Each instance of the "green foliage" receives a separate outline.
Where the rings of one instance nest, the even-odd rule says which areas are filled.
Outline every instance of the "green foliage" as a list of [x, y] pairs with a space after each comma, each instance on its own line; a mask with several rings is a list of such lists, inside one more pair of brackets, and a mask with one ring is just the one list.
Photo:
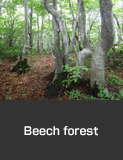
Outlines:
[[[79, 69], [80, 71], [80, 66], [74, 67], [70, 67], [67, 63], [64, 67], [63, 65], [64, 69], [64, 72], [68, 72], [69, 74], [69, 79], [65, 80], [62, 81], [62, 85], [64, 86], [66, 86], [66, 89], [70, 84], [71, 82], [75, 82], [76, 84], [77, 80], [77, 76], [78, 77], [82, 78], [80, 77], [80, 73]], [[65, 84], [66, 84], [67, 85], [65, 85]]]
[[26, 70], [30, 70], [31, 66], [30, 67], [27, 63], [27, 59], [26, 58], [22, 61], [23, 60], [18, 61], [16, 65], [11, 68], [10, 67], [10, 72], [20, 72], [18, 71], [25, 72]]
[[109, 82], [115, 85], [119, 85], [119, 84], [123, 85], [123, 80], [122, 79], [118, 79], [120, 78], [115, 74], [113, 70], [111, 70], [111, 75], [109, 77]]
[[80, 94], [80, 91], [72, 89], [72, 90], [67, 93], [65, 91], [65, 95], [69, 94], [67, 95], [69, 95], [69, 99], [73, 100], [72, 99], [82, 100], [86, 100], [87, 98], [84, 94]]
[[85, 63], [84, 66], [85, 64], [86, 68], [90, 69], [88, 68], [90, 68], [90, 64], [91, 62], [92, 56], [89, 58], [88, 59]]
[[10, 95], [11, 93], [11, 91], [7, 93]]
[[34, 58], [30, 58], [32, 59], [27, 60], [32, 63], [32, 62], [36, 62], [37, 60]]
[[119, 64], [117, 60], [118, 59], [114, 59], [114, 65], [116, 68]]
[[[23, 69], [22, 67], [18, 69], [17, 72], [23, 71]], [[24, 70], [26, 71], [30, 70], [30, 68], [25, 68]]]
[[69, 92], [69, 99], [72, 99], [74, 96], [77, 100], [79, 98], [77, 97], [81, 94], [80, 93], [78, 90], [74, 90], [73, 88], [73, 90]]
[[4, 100], [12, 100], [12, 98], [10, 97], [8, 97]]
[[78, 99], [81, 100], [87, 100], [87, 96], [86, 98], [85, 94], [81, 94], [81, 98]]
[[120, 97], [123, 101], [123, 88], [120, 92]]
[[10, 58], [14, 60], [15, 61], [20, 53], [20, 50], [18, 49], [14, 49], [14, 50], [9, 47], [5, 47], [4, 45], [0, 47], [0, 59], [2, 60], [6, 58]]
[[69, 78], [67, 79], [62, 81], [62, 85], [66, 87], [67, 89], [69, 86], [72, 82], [76, 83], [78, 80], [78, 78], [81, 78], [80, 73], [80, 69], [87, 71], [90, 70], [85, 66], [78, 66], [70, 67], [67, 63], [65, 66], [61, 66], [64, 67], [64, 71], [62, 72], [66, 72], [70, 74], [68, 74]]
[[75, 66], [77, 61], [77, 58], [74, 58], [72, 62], [72, 66]]
[[118, 94], [114, 92], [114, 95], [117, 97], [115, 97], [111, 94], [104, 90], [106, 89], [103, 87], [99, 87], [99, 91], [100, 90], [98, 94], [98, 96], [99, 96], [101, 100], [119, 100], [123, 99], [123, 91], [119, 91], [121, 92]]
[[[120, 91], [120, 93], [115, 93], [114, 91], [114, 95], [111, 94], [106, 91], [104, 87], [98, 87], [99, 91], [100, 92], [96, 94], [99, 96], [100, 100], [122, 100], [123, 98], [123, 90]], [[69, 95], [69, 99], [72, 100], [72, 99], [83, 100], [95, 100], [96, 98], [91, 95], [90, 97], [86, 97], [86, 95], [82, 93], [81, 95], [80, 91], [72, 89], [72, 90], [67, 93], [65, 92], [64, 91], [65, 95]]]
[[122, 58], [123, 58], [123, 42], [121, 42], [118, 47], [117, 52], [118, 56]]
[[100, 90], [98, 94], [98, 96], [99, 96], [101, 100], [110, 100], [108, 99], [114, 100], [114, 99], [113, 95], [108, 93], [109, 92], [106, 92], [104, 87], [99, 87], [98, 89]]
[[82, 93], [82, 95], [79, 90], [75, 90], [73, 89], [67, 93], [65, 91], [65, 95], [69, 94], [67, 95], [69, 95], [69, 99], [72, 100], [72, 99], [83, 100], [95, 100], [95, 96], [94, 98], [91, 94], [91, 97], [88, 98], [85, 94]]
[[89, 100], [95, 100], [96, 98], [91, 95], [92, 96], [87, 99]]
[[[2, 8], [2, 13], [3, 13], [0, 18], [0, 60], [2, 60], [6, 58], [16, 59], [21, 52], [20, 48], [22, 48], [24, 43], [24, 7], [24, 1], [22, 0], [13, 0], [9, 1], [6, 1], [5, 5]], [[43, 31], [47, 28], [49, 24], [49, 20], [47, 18], [47, 14], [49, 14], [44, 7], [43, 3], [40, 1], [36, 1], [30, 0], [31, 1], [28, 1], [29, 10], [32, 5], [33, 7], [33, 16], [32, 21], [33, 29], [33, 49], [32, 53], [29, 47], [29, 53], [30, 54], [37, 54], [37, 32], [38, 34], [37, 27], [37, 13], [39, 17], [39, 30], [41, 30], [41, 17], [42, 15], [45, 19], [44, 20], [44, 24]], [[72, 64], [73, 68], [67, 65], [64, 66], [64, 72], [68, 72], [68, 79], [63, 81], [63, 86], [64, 86], [68, 87], [72, 82], [77, 83], [78, 78], [82, 78], [80, 76], [80, 70], [88, 71], [90, 66], [91, 60], [92, 59], [90, 59], [85, 62], [85, 66], [79, 66], [77, 67], [75, 66], [77, 59], [70, 59], [72, 60]], [[87, 17], [86, 22], [86, 32], [88, 32], [93, 21], [95, 17], [99, 11], [99, 0], [84, 0], [86, 16]], [[59, 10], [60, 14], [61, 13], [60, 2], [61, 2], [62, 10], [62, 14], [64, 22], [66, 21], [66, 25], [67, 31], [71, 39], [73, 33], [72, 32], [72, 22], [70, 8], [68, 2], [68, 0], [64, 0], [65, 1], [59, 1], [57, 2]], [[90, 32], [89, 39], [94, 43], [91, 43], [92, 46], [96, 44], [98, 39], [99, 39], [99, 25], [102, 26], [99, 23], [101, 19], [100, 20], [100, 16], [95, 22]], [[113, 0], [113, 11], [117, 16], [120, 21], [120, 25], [121, 23], [122, 16], [123, 14], [122, 5], [119, 4], [123, 1], [121, 0]], [[112, 71], [111, 70], [111, 75], [109, 75], [109, 81], [113, 84], [117, 85], [121, 85], [123, 84], [123, 80], [119, 79], [118, 75], [117, 75]], [[117, 48], [116, 46], [118, 58], [122, 60], [123, 56], [123, 42], [121, 42]], [[112, 96], [107, 93], [104, 93], [104, 88], [100, 88], [99, 96], [103, 99], [113, 99]], [[50, 27], [48, 31], [47, 32], [47, 36], [51, 38], [50, 39], [53, 46], [53, 30], [52, 25], [50, 25]], [[72, 8], [73, 12], [76, 18], [77, 12], [77, 1], [74, 1], [70, 0], [71, 4], [73, 3]], [[43, 55], [47, 54], [48, 44], [46, 39], [44, 37], [43, 42], [46, 49], [43, 49]], [[79, 95], [79, 91], [75, 91], [73, 90], [69, 92], [70, 96], [70, 99], [73, 95], [76, 99], [78, 93]], [[120, 66], [121, 68], [121, 65], [119, 65], [119, 61], [116, 59], [112, 59], [114, 62], [114, 66], [116, 67]], [[70, 44], [69, 48], [69, 52], [74, 52], [72, 45]], [[60, 46], [62, 46], [62, 40], [61, 31], [60, 34]], [[83, 94], [81, 94], [81, 99], [86, 99], [86, 96]], [[111, 58], [113, 57], [112, 50], [109, 55]], [[121, 91], [120, 94], [120, 99], [123, 95], [123, 91]], [[76, 44], [77, 50], [79, 50], [78, 43]], [[22, 71], [22, 67], [21, 66], [18, 70], [18, 71]], [[94, 99], [95, 98], [91, 95], [90, 100]], [[52, 1], [49, 1], [49, 2], [52, 8]], [[35, 59], [31, 59], [31, 62], [35, 62]], [[61, 47], [60, 49], [63, 54], [63, 48]], [[30, 68], [25, 68], [26, 71]], [[52, 19], [50, 19], [50, 21], [52, 24]], [[9, 95], [12, 92], [8, 92]], [[29, 27], [30, 25], [30, 20], [29, 22]], [[27, 17], [30, 19], [30, 16]], [[30, 33], [30, 28], [29, 31]], [[80, 41], [80, 36], [79, 39]], [[122, 65], [123, 67], [123, 62]]]
[[89, 69], [85, 66], [81, 66], [82, 68], [82, 70], [87, 71], [89, 71]]

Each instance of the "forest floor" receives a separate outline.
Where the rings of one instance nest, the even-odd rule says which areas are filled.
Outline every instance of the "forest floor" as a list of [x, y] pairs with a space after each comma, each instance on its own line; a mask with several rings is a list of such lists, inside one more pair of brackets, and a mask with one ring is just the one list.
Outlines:
[[[10, 72], [10, 68], [17, 63], [14, 62], [10, 60], [12, 59], [6, 59], [2, 61], [0, 61], [0, 100], [69, 100], [69, 95], [64, 94], [64, 91], [68, 94], [68, 90], [63, 90], [63, 88], [61, 88], [57, 94], [58, 95], [48, 95], [47, 92], [48, 92], [47, 88], [49, 84], [52, 80], [54, 75], [55, 61], [52, 57], [51, 55], [29, 55], [28, 58], [28, 64], [31, 65], [31, 70], [27, 71], [24, 73], [20, 74], [16, 72]], [[115, 67], [110, 63], [107, 68], [105, 72], [106, 74], [106, 78], [107, 86], [111, 88], [113, 89], [111, 90], [117, 90], [117, 86], [119, 88], [123, 88], [122, 84], [118, 86], [114, 85], [114, 86], [109, 83], [109, 73], [112, 69], [116, 75], [117, 73], [119, 78], [123, 80], [123, 68], [119, 68]], [[96, 91], [95, 92], [89, 87], [89, 83], [82, 83], [73, 87], [75, 88], [73, 89], [81, 91], [79, 92], [82, 93], [87, 97], [89, 97], [92, 95], [98, 98]], [[70, 55], [74, 58], [75, 58], [75, 54], [73, 53]], [[74, 101], [77, 98], [73, 97]]]

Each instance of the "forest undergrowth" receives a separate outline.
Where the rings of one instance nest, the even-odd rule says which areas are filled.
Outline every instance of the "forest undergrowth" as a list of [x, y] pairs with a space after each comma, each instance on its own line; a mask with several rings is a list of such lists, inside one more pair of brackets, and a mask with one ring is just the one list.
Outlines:
[[[99, 100], [103, 99], [103, 94], [100, 88], [100, 93], [99, 95], [99, 90], [92, 90], [89, 84], [89, 82], [83, 82], [85, 83], [80, 82], [79, 85], [77, 82], [73, 87], [73, 88], [66, 89], [62, 84], [58, 84], [57, 88], [53, 93], [53, 88], [48, 88], [54, 76], [55, 62], [51, 55], [29, 55], [28, 58], [28, 64], [32, 66], [30, 70], [25, 72], [26, 73], [16, 72], [10, 72], [10, 68], [16, 64], [16, 62], [13, 62], [10, 58], [2, 61], [0, 61], [0, 100], [90, 100], [88, 99], [92, 100], [94, 99]], [[105, 71], [106, 79], [106, 85], [108, 89], [109, 93], [117, 95], [122, 89], [123, 91], [123, 67], [118, 67], [118, 63], [119, 65], [121, 60], [117, 61], [115, 65], [111, 62], [113, 61], [108, 61], [106, 67]], [[71, 55], [74, 59], [73, 63], [75, 64], [75, 55], [73, 52]], [[89, 66], [90, 61], [88, 61], [85, 65]], [[86, 71], [85, 74], [88, 75], [89, 71]], [[66, 77], [63, 78], [66, 79]]]

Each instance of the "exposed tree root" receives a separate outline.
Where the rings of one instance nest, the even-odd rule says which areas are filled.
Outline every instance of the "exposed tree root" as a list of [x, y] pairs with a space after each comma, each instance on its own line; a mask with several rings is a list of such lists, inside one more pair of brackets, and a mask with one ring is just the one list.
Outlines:
[[15, 66], [10, 69], [11, 72], [16, 72], [20, 71], [21, 72], [25, 72], [25, 71], [30, 69], [31, 65], [30, 67], [27, 63], [27, 59], [24, 59], [24, 61], [20, 60], [22, 61], [18, 61], [18, 62]]
[[44, 97], [50, 97], [51, 98], [58, 97], [58, 95], [60, 91], [63, 86], [62, 85], [62, 81], [66, 79], [67, 79], [67, 73], [63, 72], [65, 73], [62, 73], [58, 75], [57, 74], [57, 78], [53, 79], [53, 81], [48, 85], [46, 89], [47, 89], [44, 95]]
[[118, 94], [120, 90], [116, 87], [112, 85], [108, 82], [106, 82], [106, 84], [112, 87], [117, 90]]

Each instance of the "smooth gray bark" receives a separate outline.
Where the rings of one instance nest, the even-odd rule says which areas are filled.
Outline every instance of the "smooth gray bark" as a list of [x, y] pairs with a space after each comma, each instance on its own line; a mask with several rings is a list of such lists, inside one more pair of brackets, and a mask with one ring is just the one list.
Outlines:
[[63, 58], [64, 64], [69, 64], [69, 60], [68, 49], [68, 40], [67, 31], [64, 23], [63, 18], [60, 13], [52, 8], [49, 4], [48, 0], [43, 0], [44, 7], [45, 7], [48, 12], [52, 14], [53, 17], [54, 15], [55, 20], [58, 22], [60, 30], [62, 35], [63, 45]]
[[118, 41], [114, 43], [112, 47], [113, 53], [113, 58], [116, 59], [117, 55], [117, 48], [116, 50], [115, 46], [118, 46], [120, 43], [122, 39], [122, 34], [120, 25], [117, 17], [116, 14], [113, 13], [113, 15], [117, 24], [118, 30], [117, 28], [118, 32]]
[[[56, 75], [57, 78], [57, 75], [63, 72], [63, 68], [62, 65], [63, 67], [62, 57], [60, 49], [60, 41], [59, 34], [60, 30], [59, 32], [59, 27], [58, 23], [54, 18], [53, 16], [52, 19], [53, 28], [54, 36], [54, 48], [56, 59], [55, 63], [56, 61], [56, 73], [55, 71]], [[57, 0], [52, 0], [53, 6], [54, 9], [57, 10]]]
[[121, 28], [117, 17], [115, 13], [113, 13], [113, 15], [116, 21], [118, 29], [118, 41], [117, 42], [112, 45], [115, 46], [119, 45], [122, 39], [122, 37]]
[[[83, 0], [78, 0], [78, 11], [76, 20], [74, 24], [73, 30], [72, 41], [72, 46], [76, 55], [77, 59], [77, 61], [76, 65], [79, 66], [84, 66], [84, 64], [86, 61], [92, 54], [91, 50], [87, 48], [85, 48], [81, 51], [78, 53], [76, 48], [75, 41], [75, 37], [77, 25], [79, 21], [81, 10], [82, 5], [81, 7], [82, 3], [81, 5], [82, 1]], [[83, 79], [83, 71], [81, 68], [80, 73], [81, 79]], [[86, 37], [86, 35], [85, 36], [84, 33], [85, 32], [85, 34], [86, 34], [85, 30], [83, 33], [82, 31], [81, 35], [81, 36], [85, 37], [84, 36]], [[84, 47], [85, 40], [88, 38], [85, 39], [84, 37], [83, 41], [83, 45]], [[82, 30], [80, 28], [80, 33]], [[87, 47], [90, 45], [88, 44], [89, 45], [85, 47]], [[83, 4], [84, 6], [84, 3]]]
[[24, 59], [27, 59], [28, 49], [29, 42], [28, 39], [28, 0], [24, 0], [24, 4], [25, 18], [25, 41], [23, 50], [22, 61], [24, 61]]
[[[72, 46], [76, 55], [78, 62], [79, 60], [78, 59], [78, 54], [75, 41], [77, 40], [75, 38], [76, 34], [76, 30], [78, 21], [79, 23], [80, 13], [80, 6], [78, 9], [77, 17], [74, 24], [73, 25], [73, 29], [72, 42]], [[80, 4], [79, 2], [78, 7]], [[78, 63], [79, 66], [79, 61]]]
[[98, 32], [99, 30], [98, 34], [99, 38], [101, 33], [100, 28], [100, 21], [98, 16]]
[[[86, 34], [85, 27], [81, 25], [86, 25], [85, 24], [85, 23], [84, 21], [84, 24], [82, 24], [82, 20], [85, 21], [85, 14], [85, 10], [83, 9], [82, 11], [82, 8], [84, 8], [83, 4], [84, 6], [84, 4], [83, 0], [78, 0], [78, 11], [76, 20], [74, 24], [73, 30], [72, 41], [72, 46], [75, 52], [77, 58], [77, 62], [76, 65], [79, 66], [83, 66], [86, 61], [92, 54], [92, 51], [91, 53], [89, 42], [86, 36]], [[81, 20], [80, 25], [81, 23], [80, 28], [81, 39], [84, 47], [87, 47], [85, 48], [81, 51], [78, 54], [75, 43], [75, 38], [77, 25], [80, 19], [80, 22]], [[80, 73], [81, 79], [85, 78], [83, 76], [83, 71], [81, 68]], [[80, 18], [80, 14], [82, 17]], [[84, 13], [82, 13], [83, 11]]]
[[31, 51], [32, 53], [33, 43], [33, 39], [32, 26], [32, 18], [33, 10], [33, 6], [31, 5], [30, 20], [30, 43]]
[[42, 15], [42, 17], [41, 29], [40, 42], [40, 52], [38, 53], [42, 54], [43, 50], [43, 23], [44, 19]]
[[107, 57], [107, 55], [109, 51], [113, 44], [114, 40], [114, 24], [113, 20], [112, 5], [112, 1], [110, 0], [99, 0], [100, 5], [101, 21], [101, 34], [95, 49], [95, 51], [92, 58], [90, 70], [90, 84], [92, 88], [95, 88], [97, 86], [104, 86], [105, 88], [105, 65]]
[[[81, 18], [77, 19], [78, 15], [80, 17], [78, 14], [78, 12], [76, 18], [75, 17], [73, 10], [73, 4], [72, 6], [70, 1], [71, 0], [69, 0], [69, 4], [70, 10], [72, 17], [72, 31], [75, 32], [74, 35], [75, 36], [74, 39], [74, 43], [76, 46], [76, 41], [78, 43], [80, 51], [81, 50], [82, 50], [81, 46], [81, 42], [79, 40], [79, 28], [80, 24], [79, 26], [80, 19]], [[79, 0], [77, 0], [78, 4], [77, 7], [79, 11]], [[76, 30], [78, 26], [78, 37], [76, 31]], [[73, 2], [72, 1], [72, 3], [73, 3]], [[75, 25], [75, 23], [76, 23], [76, 24]], [[75, 28], [75, 26], [76, 26], [76, 27]]]
[[80, 17], [80, 27], [81, 25], [80, 30], [80, 34], [81, 40], [83, 44], [83, 48], [87, 48], [90, 49], [89, 41], [88, 40], [86, 34], [86, 16], [85, 11], [84, 0], [79, 0], [79, 4], [81, 5], [79, 5], [81, 13], [79, 14], [81, 14]]
[[37, 51], [39, 54], [39, 17], [37, 13], [37, 25], [38, 31], [37, 44]]
[[31, 67], [27, 64], [27, 60], [28, 48], [29, 44], [28, 39], [28, 0], [24, 0], [24, 4], [25, 18], [25, 41], [23, 49], [23, 53], [21, 57], [21, 53], [18, 57], [18, 63], [10, 69], [10, 71], [15, 72], [17, 72], [20, 68], [22, 73], [24, 70], [25, 72], [25, 70], [30, 68]]
[[52, 45], [48, 36], [47, 37], [47, 32], [50, 27], [50, 14], [48, 14], [49, 24], [47, 28], [44, 33], [46, 33], [44, 35], [47, 40], [48, 50], [50, 51], [46, 51], [49, 53], [52, 52]]
[[72, 17], [72, 30], [74, 27], [74, 21], [76, 21], [72, 7], [70, 0], [69, 1], [69, 7]]
[[[80, 16], [80, 34], [81, 40], [83, 44], [83, 50], [79, 53], [78, 64], [78, 65], [83, 66], [86, 61], [90, 56], [91, 58], [92, 53], [91, 48], [89, 41], [87, 37], [86, 30], [86, 16], [85, 11], [84, 0], [78, 0], [79, 4]], [[81, 71], [81, 78], [83, 78], [83, 71]]]

